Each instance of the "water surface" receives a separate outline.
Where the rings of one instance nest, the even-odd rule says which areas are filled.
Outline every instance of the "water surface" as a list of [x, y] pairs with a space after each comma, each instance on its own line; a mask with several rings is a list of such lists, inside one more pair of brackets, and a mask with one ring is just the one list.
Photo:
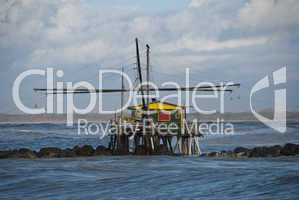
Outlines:
[[[89, 158], [45, 159], [30, 160], [14, 159], [0, 160], [0, 199], [221, 199], [225, 200], [238, 199], [299, 199], [299, 157], [262, 158], [250, 159], [237, 159], [190, 157], [180, 157], [158, 156], [147, 157], [139, 156], [103, 156]], [[64, 148], [82, 144], [90, 144], [94, 146], [107, 143], [107, 140], [99, 140], [98, 136], [88, 136], [82, 135], [78, 136], [76, 128], [69, 128], [61, 124], [0, 124], [0, 149], [9, 149], [25, 147], [37, 150], [46, 146], [52, 146]], [[231, 149], [237, 146], [247, 146], [283, 144], [288, 142], [299, 143], [298, 131], [299, 123], [293, 122], [288, 124], [288, 133], [280, 134], [258, 123], [246, 122], [235, 124], [236, 135], [232, 136], [218, 136], [208, 137], [203, 140], [201, 146], [203, 151]]]

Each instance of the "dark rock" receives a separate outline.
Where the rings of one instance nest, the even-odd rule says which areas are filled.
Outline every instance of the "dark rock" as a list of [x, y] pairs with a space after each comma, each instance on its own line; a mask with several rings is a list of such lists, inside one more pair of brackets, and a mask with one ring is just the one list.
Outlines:
[[222, 151], [217, 153], [220, 154], [216, 156], [227, 157], [228, 156], [228, 152], [226, 151]]
[[[18, 150], [8, 150], [0, 151], [0, 159], [13, 158], [17, 158], [34, 159], [38, 157], [43, 158], [55, 158], [68, 157], [85, 156], [108, 155], [126, 155], [129, 153], [122, 154], [118, 152], [113, 152], [108, 148], [104, 146], [99, 146], [95, 149], [90, 145], [85, 145], [81, 147], [76, 145], [73, 149], [68, 148], [63, 150], [58, 148], [52, 147], [42, 148], [38, 153], [26, 148], [22, 148]], [[243, 147], [238, 147], [233, 150], [235, 151], [229, 151], [213, 152], [207, 153], [200, 156], [215, 157], [227, 157], [231, 158], [254, 157], [269, 157], [286, 156], [290, 156], [299, 154], [299, 144], [291, 144], [289, 143], [282, 147], [278, 145], [267, 147], [256, 147], [252, 149], [248, 149]], [[135, 155], [174, 155], [170, 151], [165, 145], [161, 145], [153, 151], [146, 150], [143, 145], [139, 145], [136, 149]]]
[[221, 155], [221, 153], [219, 152], [211, 152], [206, 155], [209, 157], [220, 157]]
[[234, 153], [236, 158], [248, 157], [246, 156], [248, 156], [248, 152], [240, 152], [238, 153]]
[[10, 150], [6, 150], [4, 151], [0, 151], [0, 159], [5, 159], [10, 158], [13, 154], [14, 152]]
[[[227, 151], [227, 153], [226, 151], [224, 155], [227, 157], [236, 158], [238, 153], [236, 153], [233, 151]], [[241, 152], [240, 151], [240, 153], [241, 153]]]
[[249, 151], [249, 157], [266, 157], [267, 155], [266, 150], [265, 152], [265, 147], [256, 147], [252, 149]]
[[75, 146], [74, 146], [72, 150], [75, 152], [81, 147], [77, 145]]
[[233, 150], [235, 151], [231, 151], [211, 152], [207, 153], [203, 156], [214, 157], [230, 157], [234, 158], [255, 157], [276, 157], [284, 155], [286, 156], [295, 155], [299, 154], [299, 145], [297, 144], [291, 144], [289, 143], [282, 147], [279, 145], [272, 146], [268, 147], [262, 146], [264, 147], [256, 147], [252, 149], [250, 149], [242, 147], [238, 147]]
[[30, 159], [34, 159], [37, 158], [37, 154], [36, 152], [26, 148], [22, 148], [17, 151], [15, 153], [13, 157], [18, 158]]
[[237, 147], [234, 149], [234, 153], [245, 153], [245, 154], [250, 150], [247, 148], [241, 147]]
[[225, 157], [234, 158], [238, 158], [245, 157], [246, 156], [246, 152], [240, 152], [236, 153], [235, 151], [222, 151], [220, 152], [213, 152], [209, 153], [212, 154], [208, 156], [213, 157]]
[[267, 152], [268, 157], [269, 156], [276, 157], [281, 155], [281, 153], [282, 147], [280, 145], [276, 145], [274, 146], [273, 146], [266, 148]]
[[77, 146], [75, 146], [73, 150], [76, 154], [78, 156], [93, 156], [95, 151], [93, 147], [90, 145], [85, 145], [81, 147]]
[[276, 157], [281, 155], [281, 153], [282, 147], [278, 145], [274, 145], [276, 146], [266, 147], [256, 147], [251, 150], [250, 149], [249, 156], [250, 157]]
[[218, 155], [216, 156], [223, 157], [227, 157], [228, 156], [228, 152], [224, 151], [218, 152]]
[[40, 150], [37, 155], [39, 156], [37, 157], [46, 158], [56, 158], [63, 157], [63, 150], [59, 149], [60, 148], [51, 147], [48, 147], [44, 148], [40, 149]]
[[299, 154], [299, 145], [295, 144], [287, 143], [289, 144], [287, 144], [281, 149], [281, 153], [282, 155], [289, 156]]
[[96, 149], [94, 154], [97, 155], [111, 155], [112, 153], [109, 148], [107, 148], [104, 146], [98, 146]]
[[63, 157], [75, 157], [76, 155], [76, 154], [73, 150], [73, 149], [68, 148], [64, 150], [63, 151]]

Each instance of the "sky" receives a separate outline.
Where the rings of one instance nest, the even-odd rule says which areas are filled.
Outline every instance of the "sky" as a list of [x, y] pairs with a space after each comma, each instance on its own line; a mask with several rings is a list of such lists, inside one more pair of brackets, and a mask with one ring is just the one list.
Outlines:
[[[123, 65], [128, 73], [134, 76], [135, 51], [134, 46], [134, 38], [139, 37], [141, 47], [142, 63], [144, 63], [145, 44], [151, 44], [151, 79], [157, 83], [165, 81], [176, 81], [184, 85], [185, 77], [184, 72], [186, 68], [190, 68], [191, 74], [191, 82], [196, 84], [200, 81], [209, 81], [217, 83], [223, 81], [233, 81], [241, 84], [240, 88], [226, 97], [226, 111], [233, 112], [249, 111], [249, 92], [256, 82], [282, 67], [287, 66], [287, 82], [285, 86], [287, 90], [287, 110], [292, 111], [298, 111], [299, 105], [298, 87], [299, 83], [299, 0], [232, 0], [228, 1], [216, 0], [112, 0], [108, 1], [84, 0], [53, 0], [49, 1], [27, 0], [1, 0], [0, 17], [0, 113], [19, 113], [12, 99], [12, 86], [17, 76], [24, 71], [30, 69], [45, 69], [49, 67], [63, 70], [65, 75], [60, 81], [89, 81], [96, 86], [98, 79], [97, 74], [99, 69], [119, 69]], [[43, 106], [45, 102], [45, 97], [32, 91], [34, 87], [45, 87], [45, 80], [40, 77], [34, 77], [23, 82], [21, 89], [21, 96], [24, 102], [28, 107]], [[259, 109], [268, 109], [273, 107], [273, 86], [254, 96], [254, 104]], [[107, 106], [117, 107], [119, 103], [119, 95], [109, 95], [104, 97]], [[108, 77], [105, 83], [108, 88], [120, 88], [119, 77]], [[208, 101], [202, 101], [201, 105], [209, 107], [217, 106], [217, 102]], [[88, 101], [88, 97], [78, 97], [77, 103], [82, 106]]]

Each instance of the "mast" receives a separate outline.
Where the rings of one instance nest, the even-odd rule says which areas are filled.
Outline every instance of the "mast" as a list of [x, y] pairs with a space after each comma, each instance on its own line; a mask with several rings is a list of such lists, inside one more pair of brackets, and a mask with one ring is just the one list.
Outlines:
[[139, 79], [141, 85], [140, 89], [141, 91], [142, 101], [143, 109], [147, 108], [146, 107], [146, 105], [144, 97], [143, 84], [142, 86], [143, 81], [142, 78], [142, 74], [140, 62], [139, 47], [138, 42], [138, 38], [135, 39], [136, 45], [136, 52], [137, 60], [137, 64]]
[[123, 76], [124, 72], [124, 68], [122, 65], [122, 69], [121, 84], [121, 114], [120, 112], [121, 117], [120, 115], [121, 121], [123, 117], [123, 109], [122, 111], [124, 100], [124, 88], [125, 90], [124, 85], [124, 80]]
[[147, 66], [146, 71], [147, 87], [147, 104], [151, 103], [148, 101], [150, 101], [149, 96], [149, 89], [150, 85], [149, 87], [150, 77], [149, 71], [150, 63], [150, 56], [149, 58], [150, 51], [150, 47], [147, 43], [146, 48], [147, 48], [146, 51], [147, 62], [146, 65], [147, 63], [146, 68]]

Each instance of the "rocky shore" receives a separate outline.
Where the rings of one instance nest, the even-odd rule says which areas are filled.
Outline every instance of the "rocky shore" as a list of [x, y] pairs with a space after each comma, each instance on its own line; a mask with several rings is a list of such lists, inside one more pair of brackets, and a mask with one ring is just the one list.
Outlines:
[[[25, 148], [10, 150], [0, 151], [0, 159], [8, 159], [10, 158], [15, 159], [19, 158], [24, 159], [53, 158], [57, 158], [80, 157], [85, 157], [109, 155], [120, 155], [113, 152], [104, 146], [99, 146], [95, 149], [90, 145], [85, 145], [83, 146], [76, 146], [73, 148], [62, 149], [54, 147], [49, 147], [40, 149], [39, 151], [35, 151]], [[216, 157], [239, 158], [244, 158], [267, 157], [292, 156], [299, 155], [299, 144], [294, 144], [288, 143], [283, 146], [277, 145], [273, 146], [269, 146], [257, 147], [250, 149], [242, 147], [238, 147], [231, 151], [211, 152], [202, 154], [201, 157]], [[170, 155], [169, 152], [162, 152], [158, 155]], [[143, 155], [142, 152], [137, 152], [136, 155]]]
[[76, 146], [73, 148], [62, 149], [54, 147], [49, 147], [43, 148], [38, 151], [34, 151], [30, 149], [24, 148], [12, 150], [0, 151], [0, 159], [13, 158], [33, 159], [42, 158], [57, 158], [78, 157], [84, 157], [97, 156], [108, 155], [112, 155], [112, 152], [107, 148], [103, 146], [99, 146], [95, 149], [90, 145], [85, 145], [83, 146]]
[[299, 155], [299, 144], [293, 144], [289, 143], [282, 146], [278, 145], [272, 146], [268, 146], [256, 147], [251, 149], [242, 147], [238, 147], [236, 148], [232, 151], [210, 152], [205, 154], [202, 154], [202, 156], [213, 157], [220, 157], [241, 158], [245, 158], [266, 157], [271, 157], [288, 156], [292, 156]]

